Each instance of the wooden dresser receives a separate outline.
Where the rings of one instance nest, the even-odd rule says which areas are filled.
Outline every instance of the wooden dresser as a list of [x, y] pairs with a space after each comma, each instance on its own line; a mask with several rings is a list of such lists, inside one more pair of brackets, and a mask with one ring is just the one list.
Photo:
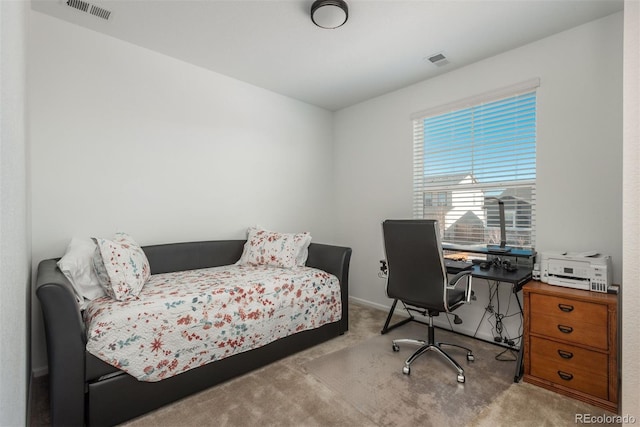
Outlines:
[[619, 391], [618, 366], [618, 296], [550, 285], [531, 280], [523, 289], [524, 300], [524, 381], [534, 384], [608, 410], [614, 413], [618, 413], [618, 395]]

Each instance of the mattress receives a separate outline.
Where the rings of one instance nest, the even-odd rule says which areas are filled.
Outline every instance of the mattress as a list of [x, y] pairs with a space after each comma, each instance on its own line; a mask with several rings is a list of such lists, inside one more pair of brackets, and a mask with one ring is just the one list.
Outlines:
[[284, 337], [341, 320], [342, 307], [339, 281], [335, 276], [311, 267], [300, 267], [289, 269], [266, 266], [231, 265], [219, 267], [152, 275], [136, 300], [118, 301], [105, 297], [94, 299], [84, 311], [88, 352], [142, 381], [158, 381], [199, 366], [259, 347]]

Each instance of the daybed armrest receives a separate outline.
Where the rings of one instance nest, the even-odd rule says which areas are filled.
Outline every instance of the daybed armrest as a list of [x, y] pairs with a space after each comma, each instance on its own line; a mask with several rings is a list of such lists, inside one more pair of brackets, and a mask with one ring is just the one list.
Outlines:
[[334, 275], [339, 279], [341, 287], [342, 307], [342, 324], [343, 332], [348, 331], [348, 282], [350, 259], [352, 252], [352, 248], [315, 243], [310, 243], [308, 250], [307, 266], [320, 269]]
[[84, 424], [84, 398], [85, 354], [86, 340], [83, 320], [70, 283], [58, 268], [55, 259], [40, 261], [36, 283], [36, 293], [42, 307], [47, 345], [49, 376], [51, 419], [53, 426], [80, 426]]

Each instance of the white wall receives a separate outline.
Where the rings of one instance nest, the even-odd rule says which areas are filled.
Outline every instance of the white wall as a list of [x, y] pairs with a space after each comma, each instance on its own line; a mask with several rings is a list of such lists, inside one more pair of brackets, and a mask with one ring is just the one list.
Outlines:
[[[62, 255], [71, 236], [109, 236], [118, 230], [127, 231], [141, 244], [245, 237], [246, 227], [257, 224], [283, 231], [311, 231], [314, 241], [333, 243], [332, 113], [50, 17], [33, 11], [30, 28], [31, 150], [34, 267], [41, 259]], [[33, 368], [41, 369], [46, 365], [39, 306], [35, 304]]]
[[29, 362], [28, 344], [29, 328], [30, 260], [27, 189], [28, 185], [27, 170], [26, 65], [27, 14], [28, 3], [19, 1], [0, 1], [0, 379], [0, 426], [17, 426], [26, 424]]
[[[384, 293], [384, 281], [377, 277], [379, 260], [384, 258], [381, 223], [385, 218], [412, 218], [412, 113], [538, 77], [542, 80], [538, 91], [537, 182], [537, 250], [597, 250], [613, 255], [614, 280], [619, 283], [622, 277], [622, 44], [623, 14], [618, 13], [437, 77], [339, 111], [335, 116], [336, 176], [336, 201], [339, 214], [337, 234], [342, 243], [351, 245], [353, 249], [350, 277], [351, 296], [378, 306], [391, 306]], [[465, 322], [458, 330], [473, 332], [483, 314], [488, 288], [479, 284], [475, 288], [480, 301], [458, 310]], [[509, 303], [509, 286], [503, 286], [501, 296], [502, 309]], [[519, 331], [511, 330], [510, 336], [517, 336]], [[512, 298], [512, 312], [517, 309]]]
[[640, 274], [640, 212], [640, 141], [640, 2], [633, 0], [626, 0], [624, 12], [624, 94], [623, 98], [624, 118], [624, 158], [623, 167], [624, 189], [623, 194], [624, 262], [623, 282], [627, 284], [622, 295], [622, 399], [621, 414], [630, 414], [640, 421], [640, 365], [638, 361], [640, 357], [640, 317], [637, 313], [640, 300], [640, 287], [637, 280]]

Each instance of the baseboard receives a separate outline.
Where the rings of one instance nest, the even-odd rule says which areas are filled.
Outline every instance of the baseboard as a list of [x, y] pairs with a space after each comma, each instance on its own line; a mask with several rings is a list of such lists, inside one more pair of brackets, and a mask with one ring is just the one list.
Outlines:
[[373, 302], [359, 298], [351, 296], [349, 296], [349, 300], [350, 302], [354, 302], [355, 304], [364, 306], [376, 309], [387, 312], [389, 311], [391, 306], [389, 305], [385, 305]]

